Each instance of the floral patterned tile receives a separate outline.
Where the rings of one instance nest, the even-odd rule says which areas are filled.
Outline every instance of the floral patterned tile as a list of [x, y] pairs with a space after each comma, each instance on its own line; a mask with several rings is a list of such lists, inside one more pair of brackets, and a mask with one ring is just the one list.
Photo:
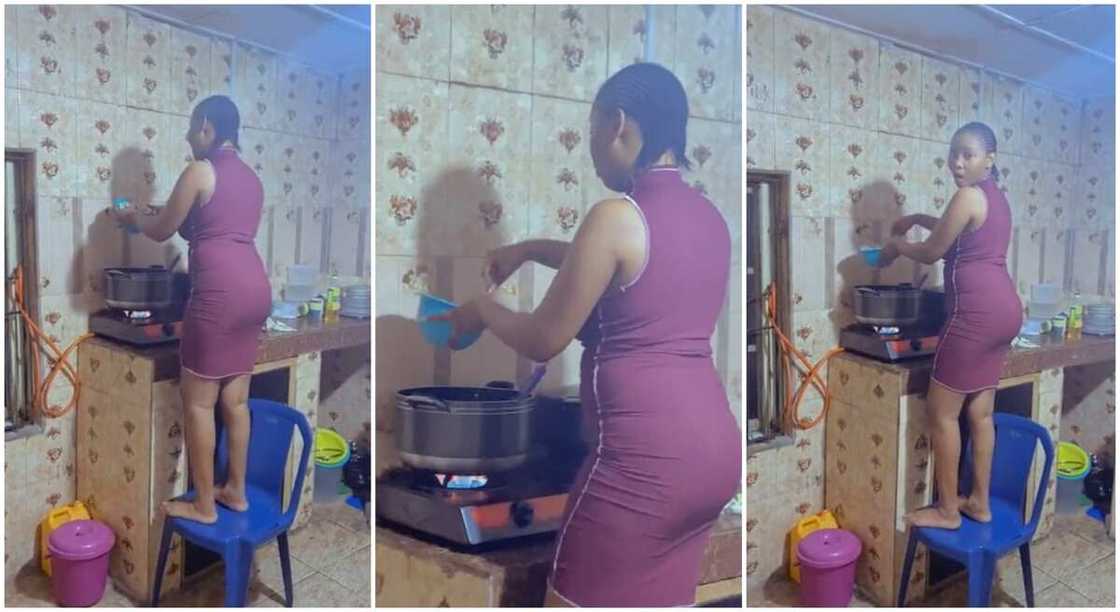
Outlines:
[[984, 79], [987, 84], [986, 91], [990, 93], [988, 122], [996, 133], [1000, 152], [1021, 154], [1025, 151], [1024, 110], [1023, 104], [1024, 86], [1020, 82], [987, 73], [984, 73]]
[[152, 20], [134, 13], [128, 13], [127, 60], [126, 96], [130, 106], [154, 110], [166, 110], [171, 93], [171, 28], [166, 24]]
[[[1053, 283], [1061, 287], [1066, 286], [1066, 266], [1069, 249], [1074, 233], [1070, 230], [1064, 229], [1065, 225], [1056, 223], [1046, 230], [1046, 254], [1042, 279], [1043, 283]], [[1098, 265], [1094, 271], [1094, 278], [1099, 275], [1100, 268]]]
[[960, 114], [959, 123], [963, 125], [969, 122], [976, 121], [986, 122], [987, 118], [990, 114], [989, 106], [991, 97], [988, 89], [990, 83], [979, 69], [960, 67]]
[[304, 92], [308, 85], [306, 81], [307, 70], [305, 66], [286, 59], [280, 58], [278, 62], [277, 74], [276, 113], [274, 117], [273, 128], [282, 132], [306, 135], [309, 120], [304, 114], [306, 107], [304, 103]]
[[532, 92], [590, 101], [607, 75], [607, 8], [602, 6], [553, 5], [534, 7], [533, 40], [533, 75]]
[[830, 135], [830, 175], [829, 216], [853, 219], [864, 223], [883, 218], [897, 205], [893, 198], [887, 198], [887, 190], [879, 188], [875, 170], [875, 161], [879, 158], [878, 143], [878, 134], [872, 131], [833, 124]]
[[300, 166], [305, 170], [305, 179], [296, 183], [295, 197], [300, 198], [306, 197], [306, 202], [319, 206], [330, 204], [329, 161], [331, 141], [315, 138], [307, 138], [301, 142], [298, 153]]
[[329, 210], [313, 205], [300, 207], [300, 229], [299, 252], [296, 263], [308, 265], [321, 269], [322, 261], [322, 246], [324, 242], [324, 222]]
[[106, 201], [110, 200], [113, 183], [115, 166], [119, 163], [116, 157], [126, 136], [127, 125], [125, 121], [126, 111], [120, 106], [95, 102], [84, 102], [78, 105], [77, 138], [77, 157], [84, 162], [76, 165], [76, 194], [82, 197], [99, 198]]
[[369, 159], [370, 149], [368, 140], [364, 138], [358, 140], [342, 140], [334, 142], [331, 161], [332, 175], [331, 181], [334, 187], [332, 201], [333, 205], [337, 207], [357, 209], [369, 207], [370, 164]]
[[1049, 92], [1033, 87], [1026, 87], [1024, 95], [1024, 116], [1023, 127], [1025, 139], [1023, 149], [1024, 156], [1034, 159], [1046, 159], [1051, 148], [1049, 129], [1049, 114], [1056, 111]]
[[8, 145], [21, 148], [25, 146], [22, 140], [21, 129], [22, 118], [19, 107], [20, 90], [9, 88], [5, 88], [4, 106], [5, 118], [4, 135], [5, 141]]
[[365, 223], [368, 228], [368, 214], [362, 210], [337, 207], [330, 210], [330, 222], [329, 229], [330, 235], [329, 258], [327, 266], [328, 273], [349, 276], [361, 274], [361, 262], [366, 255], [354, 246], [358, 244], [361, 224]]
[[773, 112], [774, 108], [775, 80], [775, 66], [777, 59], [775, 53], [775, 11], [769, 7], [757, 5], [746, 6], [746, 70], [747, 108], [752, 110]]
[[425, 245], [444, 196], [431, 187], [437, 184], [440, 171], [446, 167], [448, 106], [448, 87], [446, 83], [379, 74], [376, 117], [377, 132], [376, 151], [377, 182], [375, 186], [377, 249], [378, 254], [400, 254], [433, 251], [437, 241]]
[[177, 114], [189, 116], [200, 101], [211, 94], [211, 74], [212, 64], [210, 39], [175, 27], [171, 33], [170, 51], [171, 55], [171, 87], [168, 109]]
[[740, 46], [738, 36], [739, 13], [741, 7], [725, 5], [678, 6], [675, 59], [675, 72], [688, 94], [690, 114], [701, 117], [732, 121], [738, 120], [739, 107], [736, 103], [736, 93], [741, 85]]
[[871, 37], [837, 28], [831, 31], [831, 65], [830, 69], [831, 117], [832, 122], [866, 129], [874, 129], [878, 127], [879, 107], [879, 45], [877, 40]]
[[57, 96], [22, 91], [19, 98], [20, 132], [24, 145], [36, 149], [37, 193], [48, 196], [72, 195], [77, 175], [75, 166], [77, 159], [76, 145], [77, 127], [77, 103], [73, 100]]
[[80, 214], [80, 206], [76, 206], [73, 198], [45, 197], [40, 199], [36, 211], [37, 244], [42, 253], [51, 253], [51, 257], [43, 258], [39, 265], [38, 275], [40, 296], [49, 297], [79, 294], [85, 290], [85, 280], [77, 258], [81, 248], [81, 242], [75, 240], [76, 219]]
[[4, 83], [7, 88], [16, 88], [21, 87], [19, 76], [19, 57], [23, 52], [18, 36], [19, 28], [19, 17], [15, 6], [5, 7], [5, 21], [4, 44], [6, 50], [5, 63]]
[[645, 22], [646, 10], [651, 9], [654, 14], [652, 26], [657, 29], [652, 35], [653, 51], [651, 60], [670, 68], [675, 65], [674, 35], [676, 27], [676, 17], [677, 7], [668, 5], [647, 7], [635, 5], [615, 5], [607, 7], [608, 15], [608, 39], [609, 45], [607, 74], [613, 74], [625, 66], [641, 61], [646, 61], [645, 50], [649, 24]]
[[1084, 164], [1077, 167], [1074, 183], [1074, 215], [1072, 221], [1074, 227], [1091, 228], [1111, 225], [1114, 214], [1114, 173], [1112, 167], [1093, 164]]
[[1018, 234], [1018, 259], [1017, 268], [1014, 276], [1021, 294], [1025, 294], [1030, 288], [1031, 284], [1041, 282], [1042, 270], [1042, 252], [1044, 237], [1043, 229], [1031, 227], [1020, 227]]
[[921, 55], [898, 48], [885, 47], [880, 50], [880, 75], [879, 129], [886, 132], [916, 137], [921, 135]]
[[366, 139], [370, 132], [370, 95], [371, 91], [370, 78], [368, 69], [346, 71], [342, 76], [339, 88], [339, 109], [340, 115], [339, 138], [350, 139]]
[[[1099, 230], [1082, 229], [1073, 231], [1073, 249], [1072, 254], [1073, 260], [1071, 284], [1071, 291], [1078, 291], [1085, 295], [1101, 293], [1100, 288], [1102, 272], [1101, 265], [1105, 260], [1107, 249], [1107, 237], [1106, 232]], [[1047, 248], [1049, 253], [1050, 244]]]
[[830, 126], [826, 124], [780, 116], [775, 119], [775, 165], [779, 168], [791, 168], [791, 214], [795, 216], [826, 216], [829, 209], [828, 203], [829, 151]]
[[923, 140], [919, 144], [917, 178], [921, 181], [918, 193], [922, 196], [918, 211], [940, 217], [944, 212], [952, 195], [955, 191], [947, 165], [948, 146], [942, 143]]
[[19, 33], [17, 37], [18, 81], [20, 86], [33, 91], [58, 95], [67, 94], [72, 91], [77, 70], [76, 39], [74, 25], [74, 7], [51, 5], [24, 5], [15, 8], [15, 16]]
[[1110, 98], [1094, 98], [1086, 101], [1083, 118], [1080, 142], [1080, 152], [1078, 161], [1083, 164], [1100, 164], [1112, 168], [1115, 151], [1115, 144], [1109, 135], [1114, 134], [1115, 116], [1114, 100]]
[[1081, 133], [1082, 110], [1079, 101], [1060, 95], [1052, 94], [1053, 102], [1056, 112], [1050, 117], [1051, 125], [1051, 148], [1047, 158], [1066, 164], [1074, 164], [1078, 163], [1077, 154], [1077, 141]]
[[823, 24], [791, 13], [775, 12], [774, 26], [775, 30], [775, 112], [822, 121], [828, 117], [830, 95], [828, 63], [830, 30]]
[[451, 10], [452, 29], [456, 34], [451, 39], [451, 81], [482, 85], [523, 92], [531, 91], [533, 65], [523, 59], [532, 55], [533, 7], [488, 5], [484, 6], [454, 6]]
[[748, 169], [770, 169], [775, 168], [775, 115], [760, 111], [756, 111], [751, 114], [746, 126], [746, 139], [747, 151], [746, 164]]
[[103, 102], [115, 104], [125, 104], [126, 83], [127, 15], [123, 8], [111, 6], [95, 6], [89, 5], [75, 11], [74, 19], [77, 32], [78, 55], [76, 59], [79, 71], [76, 77], [76, 88], [84, 96]]
[[445, 180], [441, 178], [446, 194], [458, 194], [446, 222], [441, 222], [441, 229], [459, 237], [454, 242], [459, 256], [483, 256], [490, 248], [521, 239], [527, 231], [528, 175], [529, 171], [531, 100], [529, 96], [453, 85], [450, 90], [450, 149], [456, 157], [448, 161], [451, 168]]
[[240, 46], [237, 50], [235, 67], [237, 78], [234, 83], [235, 97], [239, 104], [243, 126], [264, 129], [272, 128], [276, 111], [277, 66], [278, 60], [274, 55], [249, 46]]
[[[919, 161], [920, 141], [912, 138], [880, 133], [874, 165], [876, 180], [886, 192], [882, 196], [888, 200], [887, 209], [891, 211], [887, 218], [923, 210], [923, 195], [918, 188], [921, 178], [921, 167]], [[888, 203], [893, 200], [893, 209]]]
[[135, 186], [134, 202], [159, 204], [167, 199], [180, 173], [174, 169], [177, 161], [173, 159], [180, 143], [185, 147], [182, 136], [185, 132], [185, 126], [179, 129], [173, 129], [172, 122], [182, 126], [188, 122], [183, 118], [149, 111], [133, 110], [126, 114], [124, 132], [119, 143], [123, 158], [115, 159], [116, 180], [123, 184]]
[[378, 71], [444, 80], [449, 79], [451, 30], [451, 10], [449, 6], [389, 5], [379, 5], [376, 17], [376, 32], [375, 36]]
[[339, 84], [337, 75], [322, 72], [315, 70], [309, 70], [305, 80], [309, 85], [305, 90], [304, 104], [307, 109], [302, 113], [309, 122], [306, 127], [306, 134], [319, 138], [332, 139], [337, 138], [337, 121], [339, 93]]
[[[515, 351], [503, 343], [491, 333], [485, 333], [471, 348], [451, 353], [451, 384], [473, 386], [496, 380], [508, 381], [516, 379], [518, 357]], [[486, 283], [482, 276], [485, 260], [480, 258], [455, 258], [453, 262], [453, 300], [461, 303], [478, 296], [486, 290]], [[522, 289], [516, 274], [492, 294], [498, 301], [511, 310], [520, 311], [519, 294]]]
[[960, 88], [960, 69], [955, 65], [927, 57], [922, 57], [921, 138], [942, 143], [948, 143], [959, 124]]
[[218, 39], [210, 39], [210, 75], [211, 87], [214, 94], [232, 95], [233, 54], [232, 43]]
[[[569, 240], [573, 237], [587, 206], [592, 205], [592, 186], [599, 181], [594, 172], [588, 151], [588, 117], [591, 105], [537, 96], [533, 98], [531, 189], [528, 233], [534, 237]], [[498, 175], [488, 174], [487, 180], [496, 183], [502, 179]]]

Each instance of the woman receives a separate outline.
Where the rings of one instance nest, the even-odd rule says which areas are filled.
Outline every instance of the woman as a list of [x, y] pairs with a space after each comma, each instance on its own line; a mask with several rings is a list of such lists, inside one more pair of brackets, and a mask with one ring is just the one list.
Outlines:
[[590, 150], [597, 175], [610, 190], [628, 194], [593, 205], [570, 244], [554, 241], [531, 241], [497, 249], [489, 258], [490, 283], [500, 284], [527, 260], [559, 269], [541, 304], [531, 313], [511, 312], [484, 294], [448, 314], [457, 335], [488, 329], [517, 352], [537, 362], [547, 362], [577, 336], [585, 346], [581, 367], [581, 401], [589, 419], [597, 426], [597, 442], [575, 482], [559, 535], [547, 603], [559, 606], [667, 606], [692, 604], [710, 528], [739, 485], [741, 470], [741, 436], [711, 357], [710, 340], [727, 293], [731, 245], [728, 228], [716, 207], [682, 179], [680, 167], [688, 167], [686, 151], [687, 97], [678, 79], [660, 65], [645, 63], [624, 67], [601, 86], [590, 112]]
[[[216, 502], [239, 513], [248, 509], [245, 481], [250, 422], [247, 404], [250, 378], [256, 358], [259, 333], [271, 309], [271, 290], [264, 266], [253, 242], [262, 216], [263, 188], [260, 179], [238, 155], [239, 112], [233, 102], [226, 96], [212, 96], [199, 103], [192, 114], [187, 139], [195, 158], [181, 174], [165, 207], [142, 212], [133, 206], [116, 212], [122, 222], [137, 227], [152, 240], [165, 241], [177, 231], [189, 242], [189, 272], [191, 276], [191, 294], [184, 316], [180, 348], [182, 397], [189, 462], [196, 496], [192, 501], [167, 501], [161, 506], [168, 515], [210, 524], [217, 520]], [[215, 423], [212, 409], [219, 400], [229, 442], [228, 479], [216, 490], [214, 479]]]
[[[891, 229], [896, 237], [884, 248], [881, 266], [890, 264], [899, 254], [928, 265], [945, 258], [944, 277], [948, 318], [939, 338], [927, 401], [931, 423], [938, 498], [934, 505], [908, 514], [905, 518], [911, 525], [952, 529], [960, 528], [962, 513], [979, 522], [990, 522], [989, 490], [995, 434], [992, 417], [996, 387], [1012, 341], [1022, 325], [1022, 306], [1005, 261], [1011, 236], [1011, 211], [1006, 197], [997, 185], [998, 173], [995, 163], [997, 145], [994, 133], [987, 125], [973, 122], [961, 127], [952, 138], [948, 167], [958, 188], [941, 220], [927, 215], [910, 215], [898, 220]], [[958, 497], [958, 470], [961, 441], [958, 417], [965, 404], [973, 443], [973, 487], [968, 497]], [[924, 242], [909, 243], [901, 236], [916, 224], [933, 232]]]

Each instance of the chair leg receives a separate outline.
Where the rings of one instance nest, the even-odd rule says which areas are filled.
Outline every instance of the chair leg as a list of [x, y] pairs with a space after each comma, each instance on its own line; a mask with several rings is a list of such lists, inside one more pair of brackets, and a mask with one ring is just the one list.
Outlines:
[[897, 607], [905, 607], [909, 580], [916, 551], [917, 539], [914, 529], [911, 527], [908, 539], [907, 549], [904, 559], [904, 563], [901, 575], [901, 581], [899, 586]]
[[982, 553], [971, 557], [967, 565], [968, 579], [968, 607], [990, 607], [996, 560], [993, 555]]
[[1020, 557], [1026, 597], [1026, 603], [1027, 607], [1034, 607], [1034, 598], [1033, 577], [1030, 556], [1030, 543], [1028, 542], [1021, 545], [1019, 548]]
[[224, 555], [225, 571], [225, 592], [224, 607], [244, 607], [247, 601], [252, 560], [254, 550], [251, 544], [236, 542], [226, 548]]
[[160, 547], [155, 574], [151, 599], [151, 607], [158, 607], [164, 573], [169, 552], [173, 531], [169, 517], [165, 518]]
[[277, 539], [283, 580], [284, 582], [286, 607], [293, 607], [294, 603], [292, 579], [291, 573], [290, 556], [287, 533], [285, 532], [278, 535]]

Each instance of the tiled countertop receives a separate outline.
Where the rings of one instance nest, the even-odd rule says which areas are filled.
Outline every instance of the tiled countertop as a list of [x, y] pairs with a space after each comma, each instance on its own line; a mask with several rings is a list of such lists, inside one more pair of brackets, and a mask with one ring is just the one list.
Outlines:
[[[257, 355], [257, 363], [267, 363], [293, 357], [300, 354], [333, 350], [369, 344], [371, 340], [371, 321], [341, 317], [335, 322], [313, 322], [303, 319], [289, 324], [296, 328], [296, 332], [262, 332]], [[118, 349], [122, 346], [137, 356], [153, 361], [156, 381], [178, 378], [179, 372], [178, 341], [149, 347], [135, 347], [108, 338], [94, 337], [86, 342], [106, 344]]]
[[[458, 551], [427, 541], [421, 540], [394, 529], [378, 525], [375, 538], [378, 546], [387, 546], [412, 559], [424, 559], [441, 566], [448, 577], [463, 572], [476, 575], [500, 577], [499, 582], [505, 584], [499, 597], [502, 606], [539, 606], [543, 600], [546, 587], [546, 580], [552, 564], [555, 541], [554, 537], [529, 538], [523, 546], [510, 545], [500, 549], [476, 553]], [[742, 516], [724, 512], [714, 527], [705, 552], [699, 585], [703, 585], [740, 577], [742, 572], [741, 554]], [[377, 580], [379, 594], [385, 578], [380, 570]]]
[[[1085, 335], [1081, 339], [1067, 340], [1045, 335], [1040, 346], [1033, 348], [1012, 348], [1000, 379], [1013, 378], [1055, 368], [1062, 368], [1115, 360], [1116, 338]], [[933, 363], [932, 357], [889, 363], [849, 353], [859, 359], [863, 365], [903, 374], [905, 395], [925, 392], [927, 388]]]

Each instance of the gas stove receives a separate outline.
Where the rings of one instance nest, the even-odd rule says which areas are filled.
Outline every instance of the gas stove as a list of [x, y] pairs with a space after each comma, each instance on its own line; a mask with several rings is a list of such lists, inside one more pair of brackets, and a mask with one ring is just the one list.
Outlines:
[[930, 325], [920, 325], [905, 327], [884, 327], [861, 324], [855, 324], [840, 331], [839, 345], [846, 350], [868, 356], [885, 362], [897, 362], [932, 355], [936, 352], [940, 330]]
[[531, 473], [485, 476], [451, 476], [407, 468], [401, 468], [388, 473], [376, 482], [376, 508], [379, 519], [406, 527], [460, 545], [471, 546], [551, 532], [559, 529], [574, 473], [565, 474], [557, 470], [552, 474], [535, 470]]
[[93, 333], [134, 345], [145, 346], [177, 341], [181, 338], [182, 327], [182, 314], [173, 310], [157, 311], [130, 311], [115, 309], [106, 309], [90, 315], [89, 328]]

